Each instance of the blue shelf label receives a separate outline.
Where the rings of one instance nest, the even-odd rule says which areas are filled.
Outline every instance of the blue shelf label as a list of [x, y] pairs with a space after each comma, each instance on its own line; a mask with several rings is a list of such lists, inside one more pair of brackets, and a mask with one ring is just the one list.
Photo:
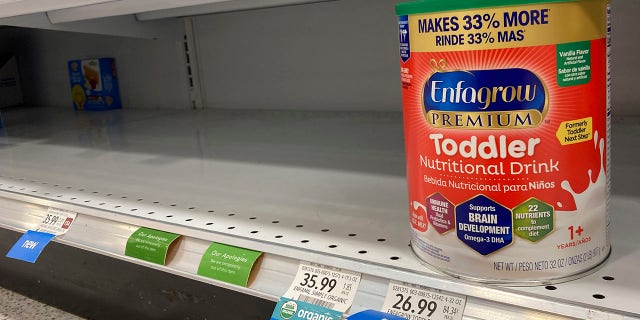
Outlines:
[[7, 257], [34, 263], [49, 242], [54, 238], [54, 234], [47, 233], [29, 230], [25, 233], [22, 236], [14, 245], [7, 254]]
[[384, 312], [372, 310], [366, 310], [361, 312], [354, 314], [348, 317], [347, 320], [406, 320], [406, 318], [393, 315]]
[[305, 302], [283, 297], [281, 297], [274, 310], [271, 317], [271, 320], [307, 320], [311, 319], [316, 320], [341, 320], [343, 313], [335, 310]]

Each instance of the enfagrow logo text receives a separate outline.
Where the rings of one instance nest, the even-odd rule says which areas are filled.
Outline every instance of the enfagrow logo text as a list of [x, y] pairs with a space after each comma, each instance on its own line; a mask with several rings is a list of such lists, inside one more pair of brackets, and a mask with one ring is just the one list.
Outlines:
[[538, 126], [546, 113], [548, 102], [548, 93], [545, 85], [535, 74], [525, 69], [514, 68], [509, 69], [458, 71], [442, 71], [436, 72], [430, 77], [425, 85], [423, 93], [423, 99], [426, 120], [432, 127], [470, 129], [498, 129], [529, 128]]

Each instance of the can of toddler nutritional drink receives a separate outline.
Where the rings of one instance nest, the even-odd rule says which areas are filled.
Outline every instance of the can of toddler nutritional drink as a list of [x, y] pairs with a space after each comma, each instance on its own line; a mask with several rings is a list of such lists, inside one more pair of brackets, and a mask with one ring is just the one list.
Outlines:
[[581, 275], [602, 263], [610, 253], [608, 229], [610, 98], [610, 0], [571, 1], [567, 0], [464, 0], [454, 1], [424, 0], [398, 4], [401, 74], [412, 246], [418, 257], [429, 265], [451, 275], [485, 282], [534, 284], [550, 282]]

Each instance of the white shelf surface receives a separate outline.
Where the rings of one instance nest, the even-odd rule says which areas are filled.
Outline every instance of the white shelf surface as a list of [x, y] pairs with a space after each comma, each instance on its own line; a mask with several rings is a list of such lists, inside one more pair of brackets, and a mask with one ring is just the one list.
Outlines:
[[183, 0], [179, 1], [171, 0], [120, 0], [116, 1], [56, 10], [48, 12], [48, 16], [52, 23], [61, 23], [106, 17], [111, 16], [131, 14], [140, 14], [140, 20], [146, 20], [188, 16], [252, 9], [282, 6], [302, 4], [332, 0]]
[[337, 0], [183, 0], [179, 1], [173, 0], [0, 0], [0, 25], [88, 33], [122, 36], [138, 38], [159, 39], [174, 39], [180, 42], [184, 37], [183, 19], [170, 19], [199, 15], [236, 11], [306, 4]]
[[[388, 280], [406, 281], [468, 296], [465, 318], [470, 319], [556, 319], [568, 317], [587, 319], [640, 319], [640, 271], [635, 267], [640, 260], [638, 238], [640, 191], [633, 187], [640, 168], [640, 155], [634, 148], [640, 140], [640, 121], [636, 118], [620, 120], [614, 124], [614, 190], [611, 207], [613, 254], [601, 268], [582, 278], [554, 285], [555, 291], [542, 286], [524, 287], [491, 286], [461, 281], [430, 270], [419, 262], [410, 250], [402, 135], [401, 113], [245, 111], [166, 111], [122, 110], [97, 113], [77, 113], [62, 109], [32, 108], [2, 113], [5, 129], [0, 141], [0, 226], [19, 231], [33, 228], [49, 206], [77, 211], [80, 215], [70, 231], [57, 241], [85, 249], [273, 300], [284, 293], [292, 280], [299, 261], [311, 261], [362, 272], [363, 279], [352, 311], [381, 308]], [[200, 257], [212, 240], [266, 252], [264, 262], [255, 282], [248, 288], [239, 288], [195, 275]], [[123, 256], [126, 239], [139, 225], [184, 234], [176, 256], [166, 267], [149, 264]], [[593, 298], [595, 294], [604, 295], [604, 299]], [[616, 278], [607, 282], [605, 276]]]
[[[0, 18], [36, 13], [48, 12], [52, 23], [68, 22], [121, 15], [160, 11], [164, 14], [160, 17], [174, 17], [182, 15], [180, 11], [174, 14], [170, 14], [172, 9], [179, 10], [183, 8], [196, 14], [202, 14], [215, 12], [288, 5], [330, 0], [183, 0], [179, 1], [173, 0], [0, 0]], [[202, 11], [204, 9], [209, 11]]]
[[15, 16], [61, 9], [93, 5], [110, 1], [115, 1], [113, 0], [0, 0], [0, 18]]

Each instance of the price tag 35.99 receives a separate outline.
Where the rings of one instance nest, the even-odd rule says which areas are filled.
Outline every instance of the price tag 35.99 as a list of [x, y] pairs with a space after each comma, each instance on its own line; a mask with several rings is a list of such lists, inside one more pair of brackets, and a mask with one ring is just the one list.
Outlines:
[[382, 311], [394, 315], [403, 317], [412, 320], [460, 320], [462, 319], [466, 301], [466, 297], [449, 293], [445, 293], [439, 290], [433, 289], [411, 284], [392, 281], [389, 286]]
[[56, 235], [61, 235], [67, 232], [75, 219], [77, 215], [77, 213], [65, 210], [49, 207], [47, 212], [42, 222], [38, 226], [36, 230], [40, 232], [44, 232]]
[[297, 274], [291, 286], [284, 296], [288, 298], [309, 303], [330, 309], [342, 312], [346, 312], [352, 304], [360, 282], [361, 274], [353, 271], [344, 271], [340, 269], [317, 264], [301, 263]]

